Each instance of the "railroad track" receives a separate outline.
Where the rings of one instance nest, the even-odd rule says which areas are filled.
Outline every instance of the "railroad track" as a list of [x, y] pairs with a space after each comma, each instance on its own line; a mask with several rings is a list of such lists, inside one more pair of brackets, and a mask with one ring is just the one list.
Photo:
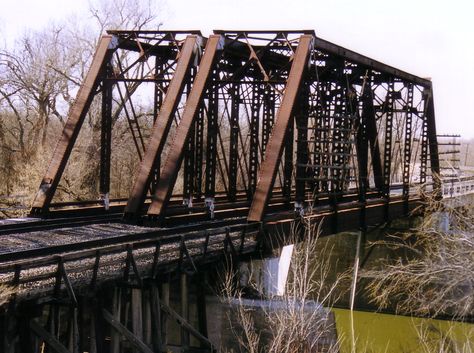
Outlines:
[[[25, 259], [30, 259], [45, 256], [56, 256], [60, 254], [110, 246], [119, 243], [132, 243], [148, 239], [159, 239], [201, 230], [214, 229], [237, 226], [244, 227], [249, 227], [246, 220], [250, 205], [248, 200], [242, 199], [232, 203], [220, 201], [216, 202], [214, 214], [214, 218], [210, 219], [209, 211], [202, 203], [192, 207], [185, 207], [174, 201], [170, 206], [165, 218], [161, 220], [159, 224], [155, 221], [143, 218], [140, 226], [130, 224], [123, 221], [121, 212], [113, 211], [91, 215], [89, 209], [83, 214], [81, 209], [71, 209], [74, 213], [56, 214], [52, 218], [40, 219], [28, 219], [23, 222], [0, 225], [0, 264]], [[356, 215], [362, 206], [357, 200], [357, 194], [347, 194], [340, 197], [345, 203], [338, 205], [337, 209], [332, 207], [329, 197], [320, 198], [315, 214], [320, 213], [321, 217], [330, 217], [339, 212], [352, 212]], [[272, 222], [295, 219], [296, 215], [282, 197], [275, 197], [268, 207], [268, 219]], [[43, 243], [34, 244], [29, 248], [1, 246], [10, 238], [21, 238], [22, 234], [29, 237], [27, 241], [43, 237]], [[374, 207], [382, 206], [386, 202], [374, 192], [368, 194], [367, 205]], [[76, 233], [83, 236], [76, 240], [74, 236]]]

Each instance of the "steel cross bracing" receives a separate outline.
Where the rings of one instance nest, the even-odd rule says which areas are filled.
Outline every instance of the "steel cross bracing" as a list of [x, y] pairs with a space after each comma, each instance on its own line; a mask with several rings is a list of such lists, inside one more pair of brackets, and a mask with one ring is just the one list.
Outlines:
[[[140, 222], [146, 213], [151, 220], [163, 221], [169, 211], [170, 202], [182, 201], [182, 213], [195, 212], [196, 207], [204, 208], [208, 218], [213, 218], [217, 205], [230, 209], [245, 206], [249, 222], [261, 222], [268, 214], [268, 204], [278, 202], [286, 210], [304, 213], [311, 206], [329, 206], [336, 210], [347, 195], [357, 195], [358, 202], [364, 204], [368, 198], [379, 198], [389, 204], [394, 186], [402, 185], [403, 197], [407, 204], [415, 185], [433, 181], [439, 191], [439, 167], [432, 86], [431, 81], [407, 73], [321, 39], [312, 31], [234, 31], [218, 30], [206, 39], [199, 31], [111, 31], [101, 39], [87, 75], [77, 97], [34, 202], [31, 214], [47, 215], [62, 204], [51, 201], [65, 199], [58, 189], [87, 114], [95, 101], [101, 103], [101, 124], [98, 192], [91, 196], [91, 202], [101, 205], [104, 210], [121, 205], [126, 220]], [[119, 135], [132, 146], [125, 156], [115, 143]], [[128, 159], [128, 168], [135, 171], [124, 178], [119, 168]]]

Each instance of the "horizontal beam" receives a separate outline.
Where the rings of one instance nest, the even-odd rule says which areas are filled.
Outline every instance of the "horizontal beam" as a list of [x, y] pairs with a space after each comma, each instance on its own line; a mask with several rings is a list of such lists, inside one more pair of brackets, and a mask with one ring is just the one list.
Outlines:
[[283, 33], [286, 34], [306, 34], [315, 36], [315, 31], [311, 29], [307, 29], [305, 30], [213, 30], [214, 33], [223, 35], [242, 34], [275, 34], [275, 35]]
[[383, 63], [340, 46], [320, 38], [315, 37], [314, 48], [330, 54], [339, 56], [347, 60], [374, 70], [390, 74], [401, 79], [420, 85], [427, 88], [431, 87], [432, 84], [430, 80], [419, 77]]

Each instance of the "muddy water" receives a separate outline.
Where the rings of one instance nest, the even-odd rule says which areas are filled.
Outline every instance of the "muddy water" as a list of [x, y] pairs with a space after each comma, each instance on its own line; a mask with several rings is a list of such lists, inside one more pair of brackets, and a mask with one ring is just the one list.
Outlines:
[[377, 241], [382, 239], [388, 235], [406, 231], [418, 221], [405, 219], [392, 223], [389, 227], [373, 231], [367, 234], [362, 245], [360, 260], [362, 269], [357, 281], [357, 288], [354, 305], [355, 311], [351, 314], [349, 288], [352, 282], [350, 275], [353, 269], [357, 242], [357, 233], [343, 233], [320, 239], [319, 251], [315, 257], [321, 261], [329, 261], [332, 265], [328, 280], [335, 280], [342, 272], [347, 271], [349, 275], [339, 289], [342, 294], [334, 304], [336, 308], [332, 309], [335, 319], [340, 353], [372, 352], [401, 353], [456, 352], [469, 353], [474, 352], [474, 324], [443, 320], [437, 320], [399, 315], [395, 314], [394, 308], [386, 308], [383, 313], [379, 312], [367, 293], [365, 287], [370, 278], [364, 278], [363, 269], [381, 268], [384, 259], [410, 256], [402, 250], [395, 250], [382, 245], [372, 245]]
[[[371, 312], [354, 311], [352, 315], [355, 341], [355, 352], [414, 353], [460, 352], [469, 353], [474, 352], [474, 324], [461, 323], [444, 320], [435, 320]], [[336, 328], [338, 336], [340, 353], [353, 353], [352, 335], [351, 312], [346, 309], [332, 309], [335, 316]]]

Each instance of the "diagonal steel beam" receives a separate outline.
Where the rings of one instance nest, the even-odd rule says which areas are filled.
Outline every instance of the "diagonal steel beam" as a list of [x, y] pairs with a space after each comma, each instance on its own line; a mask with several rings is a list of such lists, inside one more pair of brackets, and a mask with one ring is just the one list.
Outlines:
[[162, 104], [159, 114], [153, 127], [152, 134], [146, 148], [146, 152], [140, 165], [134, 186], [125, 209], [125, 218], [133, 218], [138, 216], [145, 200], [147, 191], [151, 181], [157, 160], [161, 155], [181, 97], [186, 81], [189, 76], [191, 67], [193, 64], [199, 37], [195, 35], [189, 35], [186, 39], [181, 51], [175, 72], [172, 78]]
[[433, 90], [432, 86], [427, 89], [425, 88], [427, 99], [425, 107], [425, 119], [427, 119], [427, 128], [430, 158], [431, 172], [432, 172], [433, 188], [434, 194], [437, 199], [442, 197], [441, 185], [440, 172], [440, 167], [438, 147], [436, 127], [435, 112], [434, 103]]
[[207, 86], [207, 84], [211, 76], [214, 64], [218, 57], [222, 44], [221, 35], [211, 35], [208, 39], [193, 86], [187, 100], [184, 110], [183, 115], [175, 133], [174, 139], [165, 162], [152, 203], [148, 210], [148, 215], [156, 216], [160, 215], [170, 199], [171, 195], [185, 151], [184, 147], [188, 139], [193, 124], [198, 114]]
[[278, 111], [276, 120], [266, 149], [265, 158], [262, 162], [258, 177], [258, 180], [248, 217], [248, 221], [261, 221], [265, 213], [265, 210], [273, 187], [287, 134], [289, 123], [293, 115], [304, 74], [307, 67], [310, 53], [312, 49], [314, 36], [310, 35], [301, 35], [298, 46], [294, 56], [287, 83], [280, 107]]
[[47, 171], [42, 180], [34, 201], [32, 206], [31, 215], [40, 214], [47, 211], [54, 195], [69, 158], [71, 152], [81, 128], [85, 117], [100, 81], [100, 77], [106, 65], [109, 61], [117, 44], [113, 36], [108, 35], [104, 35], [100, 40], [89, 70], [73, 104], [69, 112], [67, 121], [65, 125], [61, 136], [57, 144]]
[[381, 191], [383, 187], [383, 173], [381, 161], [381, 155], [378, 140], [376, 117], [373, 101], [373, 95], [370, 81], [365, 85], [362, 100], [363, 100], [362, 117], [366, 122], [367, 136], [369, 143], [369, 148], [371, 156], [372, 165], [375, 185], [378, 190]]

